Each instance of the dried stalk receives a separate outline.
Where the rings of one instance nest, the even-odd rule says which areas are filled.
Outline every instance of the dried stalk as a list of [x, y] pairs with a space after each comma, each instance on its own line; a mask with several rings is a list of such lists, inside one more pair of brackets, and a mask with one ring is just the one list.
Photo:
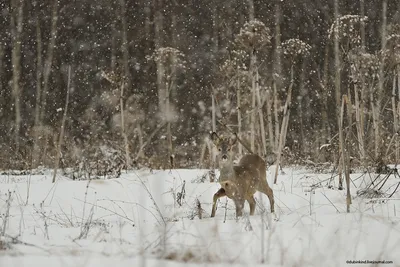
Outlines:
[[278, 183], [277, 182], [278, 171], [279, 169], [281, 159], [281, 155], [285, 144], [288, 125], [289, 121], [290, 113], [290, 109], [289, 109], [291, 102], [292, 91], [294, 82], [294, 67], [292, 64], [291, 69], [291, 82], [289, 86], [288, 92], [284, 108], [280, 135], [279, 136], [279, 142], [277, 154], [276, 167], [275, 171], [274, 184]]
[[278, 116], [279, 108], [279, 104], [277, 88], [277, 83], [275, 82], [274, 81], [273, 86], [274, 111], [275, 129], [275, 142], [274, 146], [276, 154], [279, 144], [280, 131], [279, 114]]
[[255, 134], [256, 114], [256, 82], [257, 84], [256, 77], [256, 55], [254, 49], [251, 53], [250, 68], [251, 72], [252, 90], [252, 104], [250, 128], [250, 132], [251, 136], [250, 135], [251, 150], [255, 152]]
[[126, 169], [129, 169], [130, 165], [129, 146], [129, 144], [127, 136], [125, 127], [124, 110], [123, 99], [125, 82], [124, 79], [121, 83], [120, 96], [120, 102], [121, 122], [121, 133], [123, 137], [124, 141], [125, 155], [125, 163]]
[[[398, 134], [399, 130], [399, 123], [398, 110], [398, 106], [396, 100], [396, 72], [393, 77], [392, 92], [392, 99], [391, 97], [392, 103], [393, 121], [393, 125], [394, 135]], [[397, 137], [395, 137], [395, 160], [396, 164], [398, 162], [399, 154], [399, 138]]]
[[[348, 214], [350, 211], [351, 200], [350, 187], [350, 161], [349, 152], [347, 148], [348, 143], [343, 141], [342, 139], [343, 143], [340, 145], [342, 149], [341, 152], [341, 157], [343, 161], [343, 166], [345, 174], [346, 184], [347, 193], [346, 196], [346, 204]], [[342, 102], [340, 116], [340, 122], [339, 131], [344, 131], [343, 127], [344, 117], [344, 112], [345, 104], [347, 104], [348, 122], [350, 127], [350, 122], [351, 113], [348, 107], [352, 104], [351, 103], [346, 95], [344, 95], [342, 99]], [[349, 138], [350, 134], [351, 128], [347, 126], [347, 138]]]
[[259, 123], [262, 145], [263, 145], [262, 150], [263, 154], [262, 157], [266, 157], [267, 153], [266, 136], [265, 132], [264, 117], [262, 109], [262, 103], [260, 94], [259, 81], [259, 76], [258, 71], [257, 69], [256, 77], [257, 81], [256, 86], [256, 91], [257, 103], [258, 107]]
[[[237, 78], [237, 86], [236, 90], [237, 96], [237, 112], [238, 128], [237, 133], [239, 137], [241, 137], [242, 127], [242, 120], [241, 107], [241, 103], [240, 84], [240, 80], [241, 79]], [[243, 153], [243, 147], [241, 143], [239, 143], [238, 146], [238, 153], [240, 157]], [[212, 130], [215, 132], [215, 129]]]
[[71, 70], [71, 66], [69, 66], [68, 71], [68, 72], [67, 93], [66, 98], [63, 116], [62, 121], [57, 149], [56, 154], [55, 165], [53, 175], [52, 183], [55, 183], [57, 171], [58, 171], [61, 153], [61, 149], [63, 141], [65, 128], [65, 124], [67, 115], [69, 100], [70, 94], [70, 90]]
[[270, 149], [272, 149], [272, 151], [275, 151], [274, 134], [273, 130], [272, 111], [271, 98], [270, 91], [268, 88], [266, 91], [266, 99], [267, 117], [268, 131], [269, 137]]

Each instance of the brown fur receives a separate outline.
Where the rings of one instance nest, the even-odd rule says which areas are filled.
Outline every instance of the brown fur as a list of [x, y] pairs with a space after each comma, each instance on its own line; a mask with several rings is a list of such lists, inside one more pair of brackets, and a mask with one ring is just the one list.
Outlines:
[[[236, 143], [236, 137], [232, 137], [229, 139], [220, 138], [214, 132], [212, 135], [212, 140], [219, 150], [220, 166], [220, 176], [219, 180], [221, 187], [214, 195], [211, 217], [215, 217], [216, 207], [216, 203], [219, 198], [226, 196], [234, 201], [236, 208], [236, 215], [241, 217], [245, 201], [249, 202], [250, 210], [250, 215], [254, 215], [256, 203], [253, 195], [258, 191], [263, 193], [268, 196], [271, 208], [271, 212], [274, 212], [274, 200], [272, 188], [271, 190], [266, 179], [266, 174], [265, 161], [259, 156], [255, 154], [250, 154], [243, 156], [237, 165], [233, 164], [232, 146]], [[225, 162], [221, 161], [224, 154], [226, 158]]]

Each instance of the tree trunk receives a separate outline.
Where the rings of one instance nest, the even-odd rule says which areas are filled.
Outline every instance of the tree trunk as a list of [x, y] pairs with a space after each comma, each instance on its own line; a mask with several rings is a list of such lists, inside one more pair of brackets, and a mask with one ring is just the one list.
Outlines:
[[43, 123], [45, 118], [47, 101], [48, 92], [50, 75], [52, 67], [54, 51], [56, 44], [57, 29], [58, 11], [58, 0], [54, 0], [53, 4], [52, 15], [52, 20], [50, 38], [47, 48], [47, 52], [46, 59], [44, 63], [43, 84], [43, 90], [41, 95], [42, 97], [40, 108], [41, 108], [40, 117], [39, 119], [40, 123]]
[[40, 120], [40, 110], [42, 87], [42, 74], [43, 70], [42, 49], [42, 37], [40, 21], [39, 11], [37, 7], [36, 14], [36, 41], [37, 53], [36, 76], [36, 94], [34, 127], [34, 146], [32, 158], [32, 164], [33, 164], [32, 168], [36, 168], [40, 161], [41, 156], [41, 152], [39, 148], [39, 138], [41, 129], [40, 128], [41, 125]]
[[[392, 103], [393, 123], [393, 129], [394, 135], [397, 135], [399, 132], [399, 122], [398, 111], [398, 107], [396, 96], [396, 72], [395, 70], [393, 75], [392, 92]], [[399, 155], [399, 137], [395, 137], [395, 163], [399, 162], [398, 161]]]
[[111, 60], [110, 65], [111, 71], [115, 71], [117, 64], [117, 18], [116, 18], [112, 20], [111, 27]]
[[349, 149], [348, 151], [349, 146], [349, 142], [348, 138], [350, 137], [351, 129], [350, 127], [351, 117], [352, 114], [350, 113], [348, 108], [351, 104], [348, 100], [347, 96], [345, 95], [344, 95], [341, 102], [342, 102], [340, 112], [340, 119], [339, 130], [343, 133], [344, 129], [343, 127], [345, 103], [347, 107], [348, 119], [348, 125], [347, 129], [346, 140], [341, 140], [344, 142], [339, 145], [342, 147], [341, 153], [341, 157], [343, 160], [343, 167], [345, 175], [346, 183], [347, 194], [346, 195], [346, 204], [348, 214], [350, 211], [350, 206], [352, 202], [351, 200], [350, 185], [350, 166]]
[[359, 87], [356, 83], [354, 86], [354, 91], [355, 101], [354, 106], [355, 104], [355, 115], [356, 123], [357, 137], [358, 141], [357, 141], [359, 149], [360, 158], [362, 163], [364, 163], [365, 159], [364, 140], [364, 134], [362, 120], [362, 116], [363, 110], [361, 109], [360, 98], [360, 92]]
[[251, 92], [252, 96], [251, 113], [251, 120], [250, 125], [251, 131], [251, 135], [250, 139], [251, 143], [251, 150], [255, 152], [255, 142], [256, 122], [256, 78], [256, 57], [255, 50], [253, 49], [250, 56], [251, 57], [250, 62], [250, 69], [252, 85]]
[[265, 131], [264, 118], [262, 107], [262, 103], [261, 98], [259, 83], [259, 77], [258, 70], [256, 70], [256, 81], [257, 79], [256, 86], [257, 108], [259, 117], [259, 122], [260, 132], [262, 144], [262, 157], [265, 158], [267, 154], [266, 135]]
[[[341, 125], [340, 117], [341, 109], [340, 111], [341, 101], [341, 64], [340, 55], [339, 40], [335, 35], [334, 40], [334, 58], [335, 62], [334, 66], [335, 70], [335, 85], [336, 107], [336, 114], [339, 131], [339, 164], [339, 186], [339, 190], [343, 190], [343, 182], [342, 171], [343, 163], [344, 158], [340, 156], [342, 153], [342, 149], [345, 149], [341, 146], [343, 143], [343, 133], [340, 129]], [[334, 5], [334, 17], [336, 23], [339, 17], [338, 2], [340, 0], [335, 0]], [[339, 27], [336, 29], [339, 30]]]
[[328, 115], [328, 97], [329, 91], [328, 93], [329, 71], [329, 45], [325, 45], [324, 62], [324, 66], [323, 75], [324, 75], [322, 83], [322, 90], [323, 106], [321, 114], [322, 119], [323, 133], [323, 138], [324, 142], [328, 142], [330, 140], [331, 132], [329, 120]]
[[[207, 143], [208, 147], [210, 159], [211, 166], [210, 175], [210, 182], [214, 182], [216, 177], [215, 178], [216, 159], [216, 155], [214, 152], [213, 146], [211, 143]], [[212, 104], [211, 102], [212, 107], [212, 111], [211, 109], [212, 115], [212, 131], [215, 132], [216, 132], [216, 109], [214, 92], [212, 92], [211, 96]], [[208, 141], [211, 142], [211, 140]]]
[[[159, 113], [163, 122], [166, 118], [165, 113], [165, 102], [167, 94], [167, 88], [165, 88], [164, 75], [165, 77], [165, 71], [163, 63], [161, 60], [156, 60], [157, 76], [158, 101]], [[154, 22], [154, 37], [155, 51], [157, 51], [163, 47], [163, 16], [162, 12], [163, 6], [163, 0], [154, 0], [155, 11]]]
[[[306, 95], [305, 84], [305, 60], [302, 60], [300, 73], [299, 92], [300, 92], [298, 100], [298, 111], [300, 126], [300, 149], [304, 152], [310, 149], [306, 147], [304, 120], [305, 120], [303, 111], [305, 110], [306, 112], [308, 111], [307, 107], [303, 108], [303, 102], [304, 102], [308, 104], [310, 103], [304, 100], [304, 99]], [[310, 124], [305, 127], [310, 127]]]
[[269, 141], [269, 149], [273, 151], [271, 152], [275, 152], [274, 146], [275, 148], [274, 141], [273, 123], [272, 116], [272, 104], [273, 100], [271, 96], [271, 92], [270, 88], [267, 88], [266, 93], [266, 100], [267, 118], [268, 129]]
[[218, 5], [217, 7], [218, 1], [213, 1], [212, 14], [212, 38], [213, 44], [212, 42], [213, 48], [212, 46], [213, 58], [213, 65], [214, 71], [217, 71], [217, 66], [218, 62], [217, 62], [219, 47], [219, 30], [218, 11]]
[[[364, 116], [365, 98], [365, 92], [366, 88], [365, 79], [364, 75], [361, 75], [361, 81], [360, 86], [356, 85], [354, 86], [355, 96], [355, 113], [357, 134], [360, 157], [362, 163], [365, 167], [366, 165], [365, 139], [364, 137], [365, 135], [364, 126], [364, 122], [365, 114]], [[365, 51], [365, 24], [362, 19], [360, 28], [361, 44], [361, 52], [364, 53]], [[365, 16], [365, 9], [364, 0], [360, 0], [360, 16], [363, 17]]]
[[23, 7], [24, 3], [23, 0], [12, 0], [11, 5], [11, 23], [12, 45], [12, 69], [13, 73], [12, 84], [12, 94], [14, 99], [15, 121], [14, 137], [15, 139], [16, 152], [18, 153], [19, 149], [19, 139], [21, 123], [21, 90], [20, 86], [21, 70], [21, 45], [22, 41], [21, 39], [23, 24]]
[[120, 102], [121, 122], [121, 126], [122, 136], [124, 141], [125, 155], [125, 165], [126, 169], [130, 169], [131, 163], [129, 149], [129, 144], [125, 124], [124, 102], [125, 86], [129, 91], [131, 87], [131, 83], [129, 67], [129, 45], [127, 37], [127, 33], [128, 27], [126, 17], [126, 7], [125, 0], [119, 0], [120, 8], [120, 12], [122, 27], [122, 42], [121, 46], [123, 61], [123, 75], [121, 83], [120, 94]]
[[281, 57], [282, 53], [281, 42], [281, 18], [282, 14], [281, 9], [281, 2], [276, 0], [275, 5], [275, 43], [273, 69], [273, 96], [272, 94], [274, 105], [274, 110], [275, 118], [274, 116], [275, 124], [275, 141], [271, 143], [272, 148], [275, 153], [278, 148], [279, 142], [280, 127], [279, 123], [278, 108], [279, 104], [278, 103], [279, 96], [277, 95], [282, 88], [282, 70]]
[[400, 155], [400, 150], [399, 152], [400, 147], [399, 140], [398, 140], [400, 137], [399, 138], [400, 130], [400, 104], [399, 106], [400, 100], [400, 65], [397, 65], [397, 80], [398, 98], [397, 112], [398, 120], [398, 126], [397, 130], [398, 130], [395, 134], [397, 135], [396, 152], [396, 161], [395, 163], [397, 166]]
[[[237, 133], [240, 139], [242, 136], [241, 134], [242, 130], [242, 121], [241, 106], [241, 102], [240, 83], [240, 78], [238, 77], [236, 82], [237, 104], [237, 112], [238, 128]], [[238, 148], [238, 153], [240, 157], [243, 153], [243, 147], [241, 143], [239, 141]]]
[[[375, 159], [377, 160], [380, 154], [381, 140], [381, 121], [380, 116], [384, 91], [384, 73], [385, 57], [382, 56], [379, 68], [378, 83], [378, 90], [376, 99], [375, 110], [375, 121], [374, 125], [375, 141]], [[381, 50], [383, 53], [386, 48], [386, 37], [387, 15], [387, 0], [383, 0], [382, 5], [382, 18], [381, 41]]]
[[274, 152], [277, 153], [279, 144], [280, 134], [280, 128], [281, 126], [279, 120], [279, 109], [280, 103], [278, 95], [278, 91], [277, 84], [275, 81], [273, 84], [273, 93], [274, 111], [275, 129], [275, 139]]
[[[365, 50], [365, 24], [364, 20], [361, 20], [360, 34], [361, 40], [361, 48], [364, 53]], [[365, 5], [364, 0], [360, 0], [360, 16], [363, 18], [365, 15]]]
[[119, 0], [120, 6], [120, 12], [122, 27], [122, 43], [121, 48], [122, 52], [123, 64], [123, 80], [128, 91], [131, 89], [131, 82], [129, 66], [129, 51], [128, 32], [128, 28], [126, 14], [126, 7], [125, 0]]
[[130, 167], [131, 159], [130, 161], [129, 150], [129, 144], [126, 132], [125, 122], [124, 115], [124, 92], [125, 82], [124, 79], [121, 83], [120, 92], [120, 103], [121, 123], [121, 133], [124, 141], [125, 155], [125, 165], [126, 169], [129, 169]]
[[252, 0], [247, 0], [248, 5], [249, 21], [251, 21], [255, 19], [254, 1]]
[[3, 78], [4, 72], [4, 57], [5, 51], [4, 46], [1, 42], [0, 44], [0, 99], [2, 99], [0, 102], [0, 118], [2, 115], [2, 113], [4, 109], [2, 105], [4, 104], [4, 97], [3, 84], [1, 81], [2, 81], [4, 77]]

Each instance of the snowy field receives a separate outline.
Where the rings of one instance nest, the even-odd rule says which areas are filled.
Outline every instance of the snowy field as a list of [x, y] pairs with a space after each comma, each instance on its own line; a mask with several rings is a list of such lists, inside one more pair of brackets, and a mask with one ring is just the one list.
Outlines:
[[[236, 221], [233, 201], [220, 198], [215, 219], [210, 217], [213, 194], [219, 189], [219, 183], [208, 183], [207, 170], [135, 171], [123, 173], [119, 179], [76, 181], [60, 176], [55, 184], [51, 184], [52, 172], [47, 170], [34, 174], [14, 175], [6, 174], [0, 175], [0, 231], [1, 237], [0, 266], [83, 266], [116, 266], [120, 267], [183, 266], [400, 266], [400, 189], [387, 201], [372, 202], [365, 198], [357, 197], [356, 191], [371, 183], [378, 175], [374, 174], [353, 173], [351, 213], [346, 213], [345, 191], [337, 190], [337, 176], [331, 182], [332, 173], [317, 173], [302, 167], [284, 168], [284, 174], [279, 175], [277, 184], [273, 185], [278, 221], [271, 217], [268, 199], [265, 195], [255, 194], [258, 203], [255, 216], [248, 216], [249, 208], [245, 203], [245, 215]], [[392, 194], [400, 180], [392, 175], [384, 184], [385, 175], [381, 175], [375, 182], [383, 186], [380, 191]], [[350, 261], [387, 261], [387, 264], [346, 264]], [[271, 186], [275, 165], [268, 169], [267, 177]]]

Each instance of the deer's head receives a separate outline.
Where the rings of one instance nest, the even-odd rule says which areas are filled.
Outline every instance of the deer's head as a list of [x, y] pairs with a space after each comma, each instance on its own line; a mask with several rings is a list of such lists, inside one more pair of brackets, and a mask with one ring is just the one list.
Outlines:
[[235, 144], [237, 140], [237, 135], [233, 134], [229, 136], [218, 136], [218, 134], [214, 132], [212, 132], [210, 136], [211, 140], [218, 150], [218, 155], [223, 162], [228, 160], [232, 160], [233, 154], [233, 147]]

